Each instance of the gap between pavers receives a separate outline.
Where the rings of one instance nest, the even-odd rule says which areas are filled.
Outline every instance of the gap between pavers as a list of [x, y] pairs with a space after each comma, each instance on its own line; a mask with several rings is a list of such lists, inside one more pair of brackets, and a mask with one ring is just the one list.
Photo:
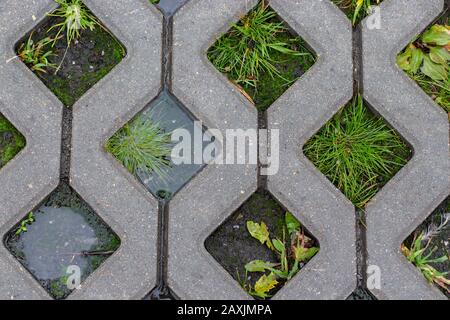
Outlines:
[[450, 187], [449, 125], [445, 114], [396, 64], [396, 56], [411, 40], [414, 36], [422, 32], [443, 9], [444, 0], [385, 0], [381, 5], [381, 29], [369, 29], [366, 24], [367, 19], [362, 22], [364, 96], [374, 109], [410, 143], [415, 151], [411, 161], [372, 199], [367, 208], [367, 237], [368, 265], [379, 266], [381, 273], [381, 288], [370, 290], [380, 299], [445, 299], [444, 295], [435, 287], [426, 281], [425, 277], [400, 252], [401, 243], [407, 238], [448, 195]]

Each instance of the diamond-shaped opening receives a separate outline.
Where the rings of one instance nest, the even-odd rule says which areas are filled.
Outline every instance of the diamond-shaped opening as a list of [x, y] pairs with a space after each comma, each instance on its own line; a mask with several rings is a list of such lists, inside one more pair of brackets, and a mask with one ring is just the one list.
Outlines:
[[[254, 194], [205, 240], [205, 246], [207, 250], [241, 286], [246, 292], [255, 298], [270, 298], [278, 291], [319, 251], [318, 241], [311, 236], [305, 228], [266, 191], [260, 190]], [[283, 248], [287, 251], [285, 255], [280, 252]], [[250, 231], [258, 235], [252, 236]], [[264, 241], [270, 238], [270, 243]]]
[[[203, 148], [214, 142], [214, 137], [209, 136], [202, 124], [194, 118], [176, 97], [165, 90], [142, 111], [109, 139], [105, 148], [134, 175], [138, 178], [151, 193], [160, 198], [169, 199], [176, 193], [205, 166], [202, 156], [198, 160], [198, 155], [203, 153]], [[203, 141], [208, 139], [212, 141]]]
[[357, 287], [355, 290], [346, 300], [378, 300], [369, 290], [363, 287]]
[[[80, 0], [65, 0], [61, 2], [70, 6], [79, 4], [89, 17], [89, 21], [95, 21], [94, 28], [79, 29], [80, 35], [71, 40], [68, 47], [67, 26], [63, 18], [52, 16], [65, 6], [61, 5], [56, 11], [51, 13], [34, 29], [27, 34], [16, 46], [17, 57], [24, 62], [61, 101], [65, 106], [71, 106], [87, 91], [107, 74], [123, 59], [126, 54], [125, 48]], [[58, 23], [67, 27], [58, 36], [58, 33], [61, 29]]]
[[239, 21], [226, 33], [219, 38], [208, 51], [208, 58], [217, 70], [227, 75], [231, 82], [261, 111], [265, 111], [297, 80], [315, 63], [316, 56], [303, 39], [279, 17], [275, 11], [267, 5], [267, 1], [262, 1]]
[[26, 142], [25, 137], [9, 122], [7, 118], [0, 113], [0, 169], [16, 156], [25, 146]]
[[149, 0], [151, 4], [152, 3], [155, 4], [158, 9], [165, 15], [167, 16], [171, 16], [180, 8], [190, 0]]
[[37, 209], [32, 211], [7, 233], [4, 239], [5, 245], [13, 255], [34, 277], [47, 291], [54, 299], [64, 299], [108, 258], [120, 247], [120, 239], [80, 197], [68, 185], [60, 185]]
[[450, 281], [448, 274], [450, 271], [450, 262], [449, 258], [450, 250], [450, 197], [448, 197], [402, 244], [401, 250], [408, 260], [413, 263], [429, 282], [435, 285], [450, 299]]
[[448, 12], [445, 14], [418, 36], [414, 38], [411, 42], [397, 57], [397, 64], [403, 70], [447, 113], [450, 121], [450, 23], [450, 18]]
[[168, 286], [165, 284], [160, 284], [156, 286], [142, 299], [145, 300], [179, 300], [179, 298], [175, 292]]
[[362, 209], [370, 200], [409, 160], [412, 156], [412, 149], [388, 124], [384, 119], [372, 113], [368, 105], [360, 96], [356, 96], [348, 105], [344, 107], [313, 136], [303, 147], [303, 151], [306, 157], [356, 206]]
[[377, 6], [383, 2], [383, 0], [367, 0], [361, 1], [361, 4], [359, 5], [357, 0], [332, 0], [347, 16], [352, 22], [354, 26], [360, 23], [363, 19], [374, 12], [374, 7]]

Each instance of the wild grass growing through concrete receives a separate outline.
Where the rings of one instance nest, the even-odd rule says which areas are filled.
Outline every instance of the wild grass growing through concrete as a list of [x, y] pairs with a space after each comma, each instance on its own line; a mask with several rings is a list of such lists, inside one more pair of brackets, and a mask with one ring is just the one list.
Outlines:
[[416, 266], [430, 283], [435, 283], [448, 293], [450, 293], [449, 287], [450, 285], [450, 280], [446, 278], [447, 272], [441, 272], [432, 266], [432, 264], [439, 264], [447, 262], [449, 258], [445, 255], [437, 258], [431, 258], [436, 248], [429, 249], [429, 246], [431, 239], [426, 239], [425, 234], [423, 232], [414, 238], [410, 248], [403, 244], [401, 250], [408, 260]]
[[297, 37], [290, 35], [288, 30], [284, 23], [279, 20], [275, 11], [269, 8], [266, 1], [262, 1], [237, 23], [233, 24], [231, 30], [218, 39], [208, 52], [208, 58], [219, 71], [226, 74], [241, 90], [243, 94], [253, 102], [249, 89], [258, 90], [263, 76], [267, 75], [273, 80], [279, 81], [285, 87], [283, 91], [299, 77], [292, 78], [279, 68], [294, 57], [297, 57], [296, 62], [306, 71], [315, 61], [312, 53], [308, 51], [303, 42]]
[[365, 105], [362, 98], [358, 95], [348, 106], [344, 108], [321, 129], [304, 147], [304, 153], [322, 173], [326, 175], [356, 206], [363, 207], [375, 194], [407, 161], [410, 153], [408, 148], [402, 140], [386, 123], [383, 119], [374, 117]]
[[146, 119], [142, 117], [137, 117], [120, 130], [107, 142], [106, 149], [118, 159], [132, 174], [136, 174], [138, 170], [149, 173], [154, 173], [161, 177], [165, 177], [165, 169], [169, 167], [170, 163], [168, 159], [171, 153], [170, 143], [171, 141], [171, 135], [163, 131], [158, 123], [154, 123], [151, 119]]
[[53, 52], [49, 49], [49, 45], [55, 41], [55, 38], [47, 37], [35, 42], [32, 38], [33, 34], [32, 32], [26, 42], [22, 43], [18, 51], [18, 57], [26, 64], [30, 67], [32, 71], [46, 73], [48, 69], [56, 69], [56, 65], [50, 62], [49, 58], [53, 55]]
[[352, 21], [353, 25], [355, 25], [359, 22], [371, 12], [372, 6], [380, 4], [383, 0], [333, 0], [333, 2], [346, 12], [348, 16]]
[[65, 32], [66, 34], [68, 47], [72, 42], [73, 40], [80, 37], [82, 30], [88, 29], [93, 31], [97, 25], [100, 26], [100, 24], [94, 15], [93, 16], [81, 0], [56, 0], [54, 1], [60, 5], [53, 13], [47, 15], [51, 17], [61, 18], [62, 21], [52, 26], [48, 31], [55, 29], [59, 29], [57, 33], [56, 38]]

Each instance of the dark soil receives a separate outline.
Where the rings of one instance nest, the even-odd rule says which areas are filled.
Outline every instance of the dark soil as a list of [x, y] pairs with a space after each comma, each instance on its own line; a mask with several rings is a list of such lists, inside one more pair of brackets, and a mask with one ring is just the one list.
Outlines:
[[[240, 283], [245, 282], [249, 284], [253, 287], [257, 280], [261, 277], [262, 273], [248, 273], [247, 278], [245, 274], [245, 265], [249, 262], [255, 259], [273, 262], [278, 262], [279, 258], [276, 254], [251, 236], [247, 230], [246, 225], [247, 221], [253, 221], [259, 223], [264, 222], [267, 226], [270, 232], [270, 238], [276, 238], [283, 239], [284, 219], [286, 210], [266, 191], [260, 190], [253, 195], [205, 241], [205, 246], [207, 250], [225, 269], [234, 279]], [[283, 285], [276, 287], [271, 294], [275, 294]]]
[[[36, 72], [37, 75], [56, 96], [67, 106], [71, 106], [87, 91], [96, 83], [112, 70], [125, 56], [125, 48], [109, 32], [97, 25], [93, 31], [87, 30], [82, 31], [79, 39], [73, 41], [67, 50], [67, 40], [65, 35], [52, 47], [51, 43], [45, 47], [45, 52], [52, 51], [53, 55], [48, 59], [57, 66], [61, 66], [56, 74], [54, 68], [47, 68], [47, 73]], [[57, 34], [57, 28], [49, 32], [47, 30], [54, 24], [61, 22], [59, 18], [50, 17], [45, 20], [37, 29], [33, 30], [32, 38], [35, 42], [50, 36], [53, 37]], [[19, 53], [22, 45], [29, 39], [30, 33], [16, 46]]]
[[[62, 254], [59, 247], [55, 247], [53, 242], [47, 242], [49, 237], [46, 230], [63, 230], [66, 234], [62, 236], [67, 242], [71, 241], [83, 244], [95, 240], [95, 244], [88, 249], [89, 255], [82, 254], [85, 250], [79, 252], [72, 248], [77, 255], [74, 255], [76, 262], [83, 264], [81, 271], [81, 283], [104, 262], [120, 245], [120, 239], [68, 185], [61, 184], [38, 209], [34, 211], [35, 222], [29, 224], [27, 233], [16, 234], [19, 224], [14, 227], [5, 237], [4, 242], [6, 246], [11, 252], [50, 294], [54, 299], [65, 299], [72, 291], [66, 287], [67, 276], [64, 272], [64, 268], [67, 267], [67, 261], [60, 258]], [[45, 226], [52, 221], [46, 221], [45, 214], [48, 208], [69, 208], [77, 217], [81, 216], [86, 224], [64, 225], [49, 227]], [[61, 273], [60, 277], [39, 278], [39, 272], [45, 272], [54, 268], [54, 266], [44, 266], [36, 264], [30, 264], [27, 258], [39, 261], [43, 257], [35, 257], [28, 248], [28, 256], [24, 253], [24, 249], [33, 245], [40, 254], [44, 252], [50, 261], [59, 263]], [[32, 236], [39, 243], [26, 243]], [[61, 231], [51, 236], [61, 238]], [[78, 234], [75, 238], [71, 238], [71, 227], [74, 234]], [[46, 245], [43, 250], [37, 246]], [[85, 238], [79, 233], [84, 231]], [[31, 234], [34, 232], [41, 232], [38, 234]]]

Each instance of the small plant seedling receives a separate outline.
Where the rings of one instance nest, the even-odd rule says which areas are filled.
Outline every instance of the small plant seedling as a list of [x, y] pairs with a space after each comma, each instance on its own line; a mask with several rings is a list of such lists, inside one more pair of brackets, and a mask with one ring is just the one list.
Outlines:
[[372, 6], [376, 4], [380, 4], [382, 0], [334, 0], [332, 1], [342, 9], [348, 13], [349, 17], [352, 21], [353, 25], [360, 21], [365, 15], [371, 13]]
[[35, 220], [33, 213], [34, 212], [30, 212], [26, 218], [21, 221], [19, 226], [15, 233], [17, 235], [21, 234], [21, 233], [29, 231], [28, 230], [27, 225], [31, 225]]
[[[263, 275], [258, 279], [253, 287], [244, 280], [240, 282], [244, 290], [253, 296], [264, 299], [272, 297], [270, 292], [275, 289], [282, 283], [288, 281], [297, 274], [303, 264], [307, 262], [319, 251], [318, 247], [313, 246], [314, 241], [305, 235], [300, 224], [294, 216], [290, 213], [286, 211], [284, 222], [283, 239], [274, 238], [270, 238], [269, 230], [264, 222], [256, 223], [252, 221], [247, 221], [247, 229], [250, 235], [268, 248], [276, 253], [279, 258], [279, 262], [269, 262], [261, 260], [254, 260], [249, 262], [245, 265], [246, 277], [248, 273], [263, 273]], [[287, 233], [288, 239], [284, 239]]]
[[80, 31], [88, 29], [92, 31], [95, 29], [96, 25], [100, 25], [95, 16], [91, 14], [81, 0], [56, 0], [54, 1], [60, 5], [54, 12], [48, 14], [48, 16], [53, 17], [61, 18], [62, 21], [52, 26], [48, 31], [55, 29], [59, 29], [56, 36], [56, 39], [65, 32], [67, 39], [67, 44], [69, 47], [73, 40], [80, 37]]
[[407, 47], [397, 58], [397, 63], [400, 68], [408, 73], [408, 75], [420, 85], [425, 92], [429, 95], [450, 115], [450, 25], [435, 24], [410, 43]]
[[[414, 264], [423, 274], [427, 280], [431, 283], [435, 283], [449, 293], [450, 280], [446, 278], [447, 272], [441, 272], [435, 269], [431, 264], [437, 264], [446, 262], [449, 258], [445, 255], [441, 257], [434, 259], [430, 258], [434, 252], [437, 248], [435, 247], [427, 252], [429, 245], [431, 239], [426, 240], [423, 232], [420, 235], [416, 236], [413, 240], [410, 248], [403, 244], [402, 245], [401, 250], [408, 260]], [[426, 242], [425, 246], [422, 245]]]
[[53, 38], [47, 37], [43, 39], [36, 42], [32, 39], [33, 33], [31, 33], [27, 41], [20, 46], [18, 56], [22, 61], [30, 67], [32, 71], [46, 73], [48, 69], [56, 69], [56, 65], [49, 61], [49, 57], [53, 55], [53, 51], [45, 49], [58, 38]]
[[168, 159], [171, 153], [171, 149], [169, 145], [171, 141], [171, 135], [163, 131], [158, 123], [154, 123], [151, 119], [145, 119], [142, 117], [138, 117], [127, 124], [120, 130], [107, 142], [106, 149], [118, 159], [132, 174], [136, 174], [138, 170], [149, 173], [154, 173], [161, 177], [165, 176], [165, 169], [171, 165]]

